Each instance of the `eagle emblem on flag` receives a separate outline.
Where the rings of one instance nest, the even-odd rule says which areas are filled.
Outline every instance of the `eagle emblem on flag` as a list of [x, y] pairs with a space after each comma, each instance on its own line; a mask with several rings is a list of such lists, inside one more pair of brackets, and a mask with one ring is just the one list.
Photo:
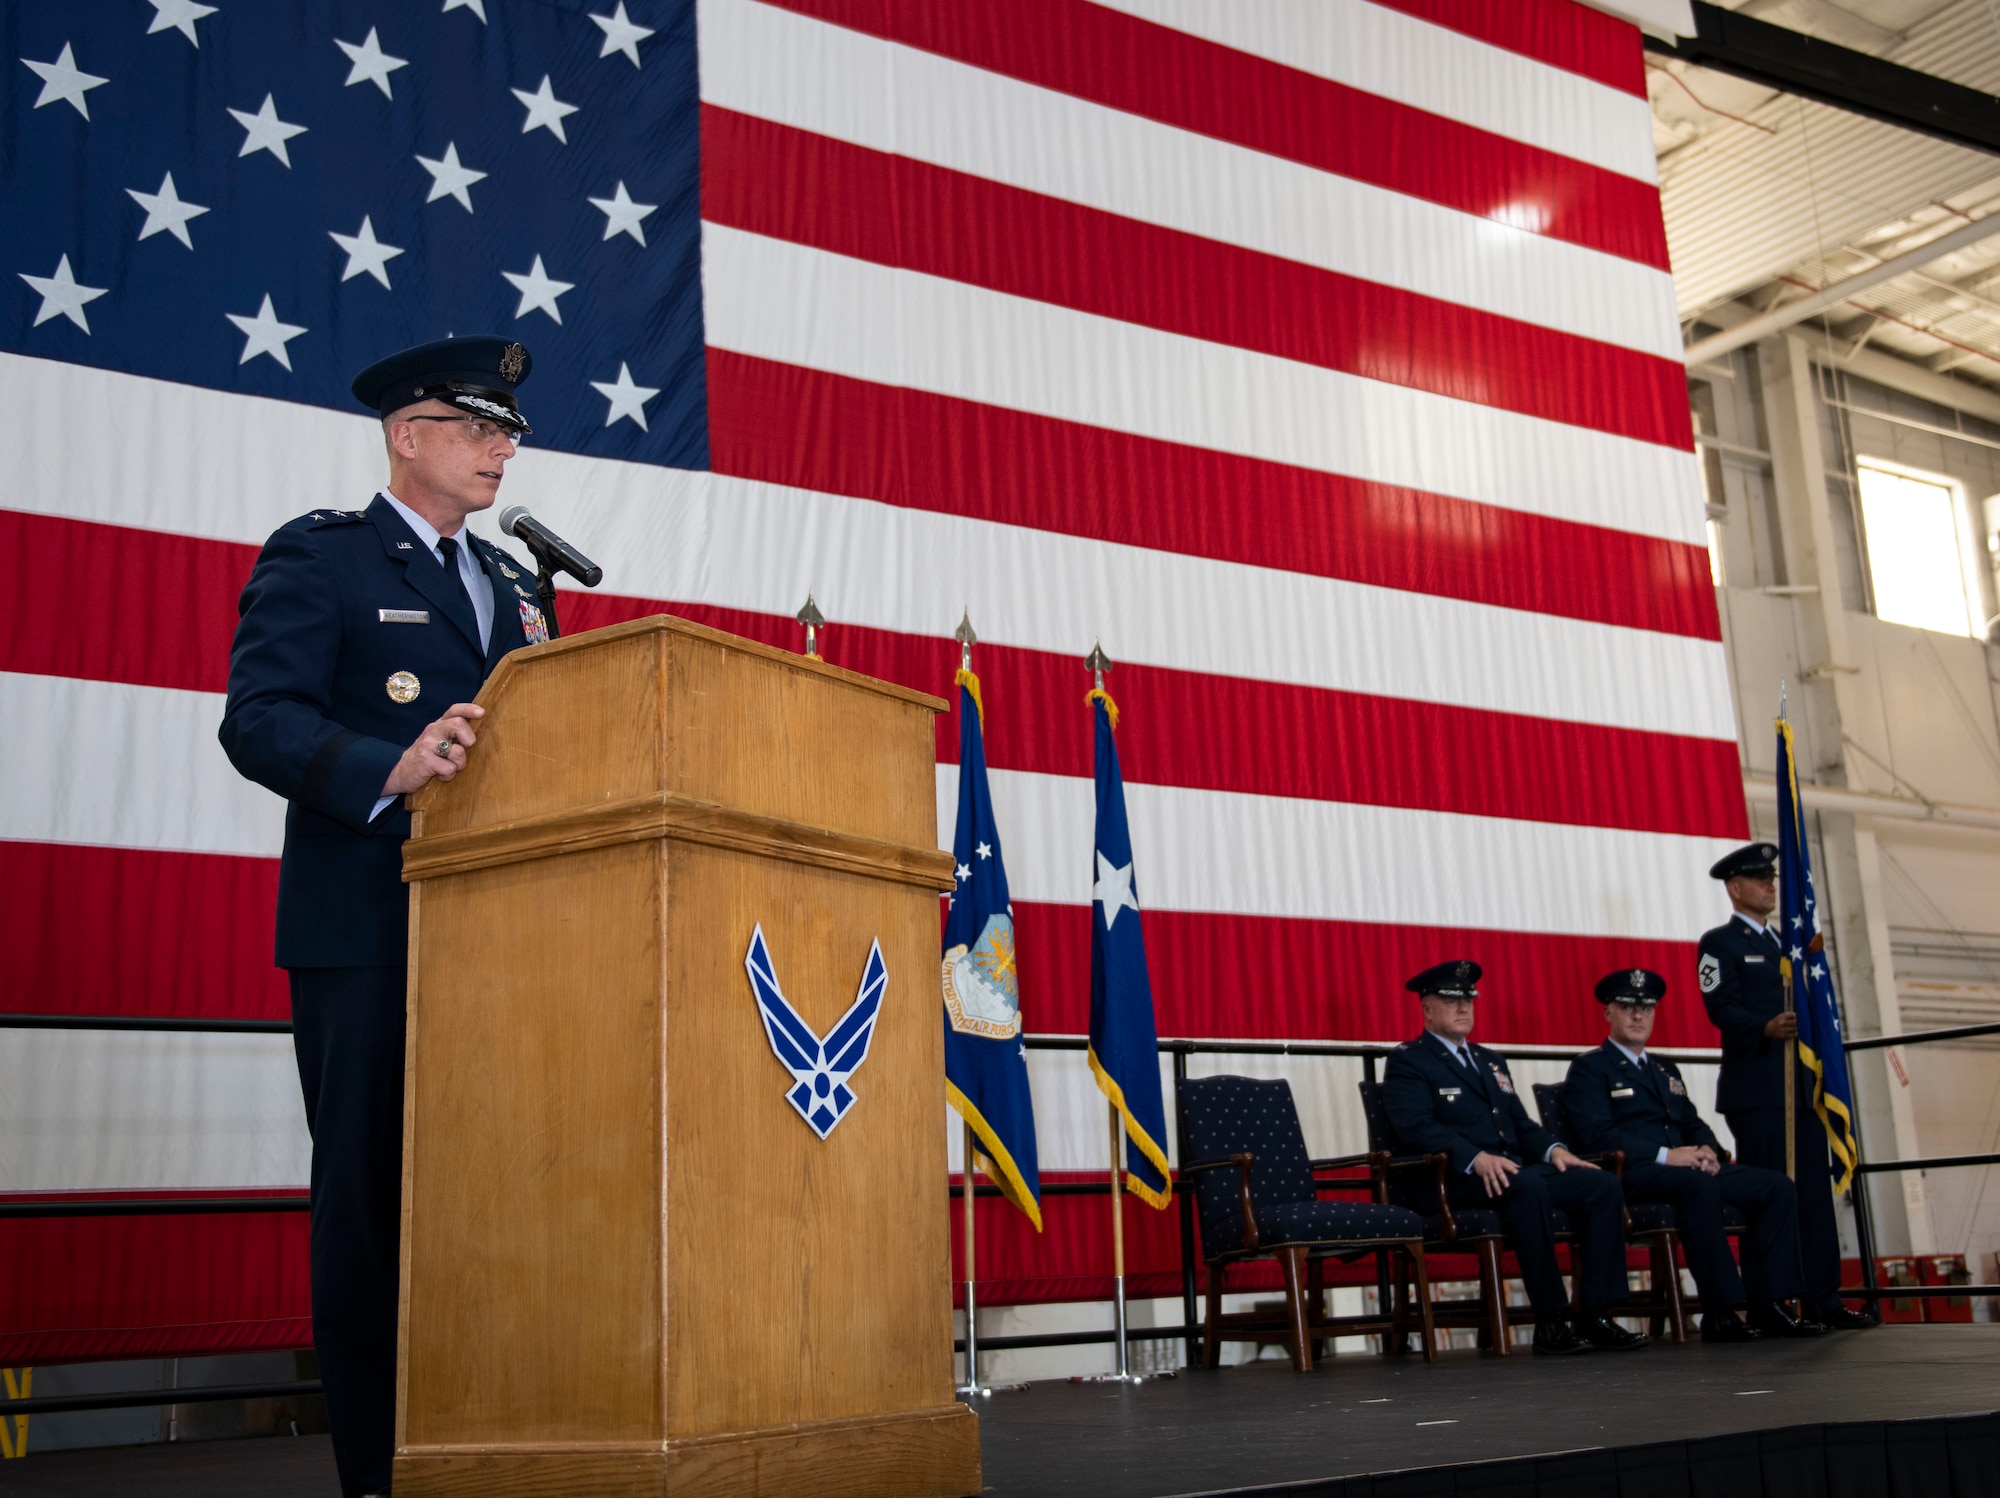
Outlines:
[[857, 1101], [849, 1080], [868, 1055], [886, 987], [886, 969], [878, 941], [872, 942], [856, 999], [822, 1040], [782, 994], [760, 922], [754, 930], [744, 963], [773, 1054], [794, 1077], [794, 1086], [785, 1094], [788, 1102], [823, 1141]]
[[948, 1021], [956, 1032], [997, 1040], [1011, 1039], [1020, 1032], [1019, 995], [1012, 916], [997, 912], [987, 919], [975, 944], [950, 946], [943, 955], [943, 992]]

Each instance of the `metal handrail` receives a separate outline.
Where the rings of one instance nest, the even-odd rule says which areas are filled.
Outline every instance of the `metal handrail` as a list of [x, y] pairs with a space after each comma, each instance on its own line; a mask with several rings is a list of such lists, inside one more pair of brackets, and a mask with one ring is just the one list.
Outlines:
[[1854, 1166], [1856, 1174], [1938, 1169], [2000, 1164], [2000, 1153], [1985, 1153], [1954, 1156], [1932, 1157], [1907, 1160], [1877, 1162], [1863, 1161]]
[[155, 1407], [220, 1401], [311, 1396], [323, 1393], [321, 1380], [307, 1380], [283, 1383], [200, 1386], [134, 1391], [39, 1397], [0, 1401], [0, 1418], [110, 1409]]
[[1899, 1035], [1845, 1040], [1843, 1048], [1849, 1052], [1918, 1044], [1987, 1035], [2000, 1035], [2000, 1022], [1906, 1033]]
[[200, 1215], [267, 1212], [306, 1211], [310, 1209], [310, 1196], [300, 1193], [256, 1197], [174, 1197], [0, 1200], [0, 1219], [67, 1218], [133, 1216]]
[[190, 1033], [291, 1034], [292, 1021], [183, 1016], [59, 1014], [21, 1013], [0, 1013], [0, 1029], [30, 1029]]

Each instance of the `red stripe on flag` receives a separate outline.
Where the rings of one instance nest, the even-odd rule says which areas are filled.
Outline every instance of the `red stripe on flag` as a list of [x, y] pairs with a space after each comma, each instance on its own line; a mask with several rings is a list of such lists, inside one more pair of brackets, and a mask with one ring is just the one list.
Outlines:
[[[1120, 744], [1127, 777], [1135, 782], [1703, 836], [1747, 836], [1736, 747], [1729, 743], [1127, 663], [1120, 667], [1118, 696], [1133, 716]], [[133, 594], [121, 595], [105, 579], [126, 575], [174, 576], [146, 562], [158, 541], [174, 562], [217, 573], [255, 548], [40, 517], [16, 517], [15, 540], [38, 545], [44, 534], [101, 565], [35, 581], [52, 607], [103, 615], [94, 654], [63, 643], [60, 675], [219, 691], [230, 637], [223, 621], [197, 611], [133, 614]], [[978, 655], [996, 709], [987, 752], [996, 768], [1081, 776], [1092, 773], [1088, 737], [1075, 732], [1079, 662], [1047, 652], [992, 645]], [[834, 622], [825, 636], [828, 658], [859, 671], [950, 697], [957, 648], [950, 640]], [[564, 592], [559, 607], [572, 632], [667, 610], [788, 649], [800, 646], [800, 629], [789, 617], [620, 596]], [[240, 917], [271, 893], [242, 872], [257, 861], [217, 857], [187, 895]], [[41, 909], [58, 920], [70, 895], [88, 892], [87, 850], [74, 850], [65, 874], [37, 871], [52, 890]], [[47, 627], [8, 640], [4, 669], [31, 669], [19, 659], [46, 660], [54, 647], [33, 645]], [[113, 959], [52, 951], [41, 981], [58, 987], [60, 977]], [[194, 907], [172, 904], [121, 914], [134, 930], [155, 930]], [[160, 973], [135, 987], [183, 993], [200, 975]], [[955, 727], [940, 722], [939, 757], [956, 757]], [[125, 651], [127, 635], [149, 636], [146, 652]], [[116, 989], [107, 971], [86, 986], [101, 993]], [[147, 679], [141, 672], [164, 662], [169, 680]], [[19, 901], [7, 918], [33, 930]], [[190, 681], [191, 663], [208, 663], [206, 680]]]
[[0, 843], [0, 865], [10, 896], [0, 903], [0, 951], [6, 951], [9, 975], [4, 1007], [17, 1012], [168, 1015], [266, 1019], [290, 1018], [286, 976], [272, 965], [277, 862], [262, 858], [6, 841]]
[[704, 104], [702, 111], [702, 218], [738, 229], [1106, 317], [1550, 420], [1684, 449], [1693, 443], [1684, 367], [1676, 362], [1144, 222]]
[[[1120, 735], [1121, 763], [1128, 782], [1700, 836], [1747, 837], [1738, 752], [1733, 741], [1687, 738], [1123, 663], [1118, 669], [1117, 695], [1127, 723]], [[1079, 658], [984, 644], [975, 658], [987, 704], [987, 757], [993, 768], [1088, 778], [1092, 773], [1092, 744], [1078, 704], [1087, 679]], [[833, 664], [956, 699], [950, 683], [959, 657], [955, 641], [835, 623], [821, 633], [822, 649]], [[802, 631], [792, 618], [711, 607], [566, 592], [559, 602], [572, 632], [666, 611], [786, 649], [802, 647]], [[938, 722], [939, 762], [956, 761], [957, 724], [946, 714]]]
[[1166, 441], [843, 376], [713, 348], [707, 351], [711, 464], [720, 473], [1033, 529], [1625, 627], [1718, 640], [1720, 631], [1708, 556], [1702, 547]]
[[1571, 0], [1376, 0], [1372, 2], [1643, 98], [1647, 94], [1642, 38], [1636, 26]]
[[229, 649], [237, 619], [236, 603], [258, 553], [257, 547], [0, 509], [0, 574], [9, 578], [9, 628], [0, 632], [0, 670], [216, 692], [225, 690]]
[[1540, 233], [1667, 271], [1669, 260], [1657, 189], [1652, 185], [1080, 0], [1009, 0], [1003, 4], [936, 4], [926, 0], [764, 0], [769, 4], [1154, 120], [1463, 211], [1523, 227], [1533, 220]]
[[293, 1212], [0, 1220], [0, 1340], [0, 1366], [308, 1348], [312, 1345], [308, 1215]]

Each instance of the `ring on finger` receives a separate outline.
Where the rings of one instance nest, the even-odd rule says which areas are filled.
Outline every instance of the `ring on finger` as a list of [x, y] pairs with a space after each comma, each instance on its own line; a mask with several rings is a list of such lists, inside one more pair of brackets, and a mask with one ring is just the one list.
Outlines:
[[436, 752], [440, 757], [449, 759], [454, 740], [442, 739], [437, 742]]

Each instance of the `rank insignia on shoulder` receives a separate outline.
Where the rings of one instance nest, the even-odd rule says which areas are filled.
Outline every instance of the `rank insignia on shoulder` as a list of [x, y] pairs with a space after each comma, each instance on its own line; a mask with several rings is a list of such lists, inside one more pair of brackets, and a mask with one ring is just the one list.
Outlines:
[[421, 684], [418, 677], [407, 671], [397, 671], [388, 677], [385, 683], [385, 689], [390, 699], [401, 706], [415, 701], [421, 693]]
[[550, 636], [545, 617], [537, 606], [523, 599], [517, 604], [524, 634], [529, 645], [536, 645], [549, 642]]
[[1700, 960], [1698, 971], [1699, 986], [1703, 993], [1713, 992], [1719, 985], [1721, 977], [1721, 969], [1719, 961], [1713, 954], [1703, 954]]

